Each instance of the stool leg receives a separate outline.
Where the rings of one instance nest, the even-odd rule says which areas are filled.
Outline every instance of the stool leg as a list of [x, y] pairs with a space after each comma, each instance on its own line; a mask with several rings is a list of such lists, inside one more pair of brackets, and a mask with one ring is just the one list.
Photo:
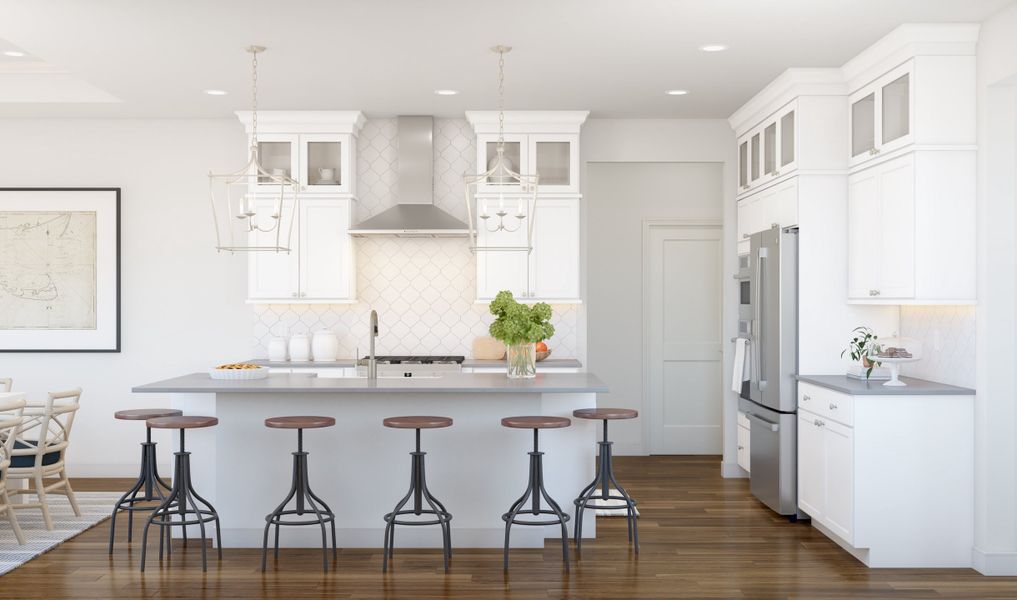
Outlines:
[[332, 516], [330, 523], [331, 527], [332, 548], [333, 554], [333, 559], [337, 561], [337, 552], [336, 533], [335, 518], [334, 513], [328, 504], [320, 498], [308, 487], [307, 492], [310, 498], [322, 506], [322, 512], [326, 513]]
[[323, 517], [323, 513], [319, 510], [310, 493], [308, 478], [307, 453], [301, 452], [298, 460], [300, 471], [300, 487], [298, 490], [298, 506], [306, 502], [314, 513], [321, 527], [322, 543], [322, 557], [323, 571], [328, 572], [328, 552], [327, 531]]
[[522, 496], [512, 504], [508, 513], [506, 523], [505, 539], [503, 555], [503, 569], [507, 572], [509, 562], [510, 532], [511, 526], [525, 503], [534, 492], [534, 487], [535, 473], [534, 469], [535, 453], [530, 453], [531, 458], [529, 469], [528, 484], [526, 490]]
[[[140, 571], [144, 573], [147, 554], [147, 540], [150, 527], [157, 517], [164, 521], [162, 515], [167, 514], [174, 502], [178, 499], [182, 462], [182, 451], [175, 454], [175, 463], [173, 485], [169, 495], [149, 517], [146, 522], [143, 532], [142, 547], [142, 552], [140, 566]], [[160, 558], [162, 558], [163, 544], [164, 525], [160, 524]]]
[[414, 494], [414, 490], [416, 486], [416, 467], [411, 468], [411, 481], [410, 488], [406, 494], [396, 505], [391, 514], [391, 518], [386, 520], [386, 526], [384, 534], [385, 538], [383, 546], [383, 572], [387, 571], [388, 560], [394, 555], [394, 523], [397, 513], [399, 513]]
[[[108, 552], [111, 556], [113, 553], [116, 524], [116, 518], [118, 513], [129, 497], [133, 500], [136, 496], [142, 485], [140, 477], [139, 480], [135, 482], [131, 489], [124, 493], [114, 506], [111, 516], [111, 520]], [[130, 542], [132, 523], [129, 523], [129, 541]], [[129, 521], [133, 511], [128, 511]]]
[[[262, 566], [262, 572], [266, 571], [268, 539], [269, 533], [274, 521], [281, 518], [281, 513], [292, 498], [295, 496], [297, 487], [297, 472], [295, 463], [294, 467], [293, 478], [290, 490], [284, 500], [278, 505], [276, 509], [266, 517], [266, 524], [263, 539]], [[275, 558], [278, 559], [278, 525], [276, 525], [276, 544], [275, 542], [276, 549]], [[293, 462], [296, 463], [296, 457]]]
[[541, 457], [537, 456], [538, 488], [541, 495], [559, 520], [561, 525], [562, 537], [561, 541], [562, 545], [563, 559], [566, 572], [569, 572], [568, 541], [568, 534], [567, 530], [566, 519], [560, 507], [550, 496], [546, 490], [543, 481], [543, 473]]
[[419, 462], [419, 473], [418, 478], [419, 492], [418, 497], [426, 501], [431, 510], [435, 512], [442, 532], [443, 556], [444, 571], [448, 572], [449, 567], [450, 547], [449, 523], [443, 517], [444, 510], [439, 510], [439, 504], [430, 493], [426, 485], [426, 478], [424, 466], [424, 453], [420, 453]]

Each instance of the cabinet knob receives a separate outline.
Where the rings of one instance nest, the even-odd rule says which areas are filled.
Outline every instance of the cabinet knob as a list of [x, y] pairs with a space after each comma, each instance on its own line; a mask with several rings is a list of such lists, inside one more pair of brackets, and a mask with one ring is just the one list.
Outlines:
[[744, 446], [740, 445], [738, 445], [737, 448], [738, 451], [744, 450]]
[[869, 295], [872, 297], [879, 296], [880, 294], [880, 290], [872, 289], [870, 290], [869, 291]]
[[838, 405], [834, 403], [830, 403], [829, 405], [829, 409], [832, 410], [836, 410], [838, 409]]
[[803, 396], [803, 402], [807, 402], [811, 400], [811, 398], [809, 395], [805, 394]]
[[814, 420], [814, 425], [818, 427], [822, 427], [825, 426], [825, 422], [821, 420], [817, 419]]

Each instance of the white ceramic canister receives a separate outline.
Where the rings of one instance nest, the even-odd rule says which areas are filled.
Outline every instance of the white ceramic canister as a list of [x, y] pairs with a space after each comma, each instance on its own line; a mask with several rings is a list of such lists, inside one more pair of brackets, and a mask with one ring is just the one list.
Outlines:
[[286, 361], [287, 355], [287, 342], [285, 338], [277, 337], [270, 338], [267, 348], [268, 356], [269, 361], [276, 362], [282, 362]]
[[314, 333], [312, 337], [311, 348], [314, 362], [333, 362], [337, 360], [339, 347], [338, 339], [335, 333], [327, 330], [319, 330]]
[[289, 341], [289, 356], [291, 361], [298, 362], [305, 362], [310, 360], [310, 342], [306, 334], [293, 334]]

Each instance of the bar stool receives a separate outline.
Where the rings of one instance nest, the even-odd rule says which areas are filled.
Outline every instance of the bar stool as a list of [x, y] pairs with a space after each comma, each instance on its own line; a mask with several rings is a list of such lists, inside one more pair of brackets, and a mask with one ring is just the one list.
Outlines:
[[[576, 521], [574, 532], [577, 553], [581, 552], [583, 513], [587, 507], [603, 510], [616, 510], [625, 509], [628, 527], [628, 539], [630, 543], [634, 542], [635, 553], [638, 554], [639, 550], [636, 508], [636, 502], [616, 480], [613, 471], [612, 448], [613, 443], [608, 438], [608, 420], [632, 419], [638, 417], [638, 411], [632, 409], [616, 408], [589, 408], [575, 410], [572, 415], [577, 418], [603, 421], [603, 440], [599, 442], [599, 467], [595, 479], [581, 491], [574, 503], [576, 507]], [[623, 500], [625, 505], [605, 506], [589, 505], [592, 499], [603, 500]], [[614, 486], [619, 495], [609, 494], [609, 483]], [[597, 491], [598, 484], [602, 489]]]
[[[562, 548], [565, 571], [569, 571], [567, 522], [570, 518], [550, 496], [544, 487], [542, 463], [543, 452], [539, 451], [538, 438], [539, 430], [570, 427], [571, 422], [568, 418], [549, 416], [519, 416], [502, 418], [501, 423], [504, 427], [533, 430], [533, 451], [529, 452], [530, 460], [528, 486], [523, 495], [512, 504], [508, 512], [501, 516], [505, 522], [504, 569], [508, 571], [510, 530], [512, 524], [542, 526], [560, 524], [562, 533]], [[518, 520], [517, 516], [522, 513], [536, 517], [540, 515], [554, 515], [554, 519], [538, 520]], [[541, 508], [541, 497], [546, 502], [549, 509]], [[531, 498], [531, 506], [524, 509], [524, 504]]]
[[[182, 527], [185, 532], [187, 526], [197, 524], [200, 529], [202, 541], [201, 545], [202, 571], [207, 572], [205, 523], [214, 522], [216, 533], [216, 546], [218, 550], [218, 559], [222, 560], [221, 531], [218, 514], [209, 502], [196, 493], [191, 480], [190, 463], [190, 453], [185, 450], [185, 430], [212, 427], [218, 424], [218, 418], [206, 416], [170, 416], [147, 419], [146, 423], [149, 428], [162, 429], [179, 429], [180, 449], [174, 453], [175, 459], [174, 473], [170, 493], [149, 517], [144, 528], [140, 570], [144, 573], [147, 550], [147, 539], [150, 525], [156, 524], [160, 529], [159, 561], [163, 558], [164, 538], [167, 555], [172, 553], [172, 542], [171, 528], [175, 526]], [[180, 521], [173, 522], [174, 515], [178, 517]], [[205, 508], [199, 508], [196, 501], [201, 503]]]
[[[337, 558], [335, 516], [328, 505], [312, 491], [309, 485], [307, 453], [303, 448], [303, 430], [330, 427], [334, 426], [336, 422], [334, 418], [321, 416], [284, 416], [265, 419], [265, 426], [269, 428], [286, 429], [297, 429], [298, 450], [292, 453], [294, 458], [291, 488], [285, 498], [272, 513], [266, 516], [266, 524], [263, 538], [262, 561], [262, 572], [266, 571], [267, 563], [267, 546], [270, 527], [275, 524], [274, 547], [274, 558], [278, 561], [280, 526], [320, 525], [322, 535], [323, 570], [328, 572], [328, 549], [326, 523], [331, 525], [333, 559]], [[283, 517], [295, 515], [302, 518], [306, 513], [309, 518], [302, 520], [284, 520]], [[286, 505], [295, 498], [295, 509], [285, 510]], [[307, 513], [314, 513], [313, 518]]]
[[[383, 425], [390, 428], [415, 430], [416, 448], [412, 453], [411, 477], [409, 490], [392, 511], [383, 517], [386, 522], [383, 550], [383, 572], [387, 571], [388, 561], [393, 556], [395, 525], [421, 526], [428, 525], [440, 525], [442, 533], [444, 571], [448, 572], [451, 553], [450, 521], [452, 517], [443, 504], [430, 493], [426, 484], [424, 459], [426, 452], [421, 452], [421, 429], [447, 428], [453, 424], [452, 418], [437, 416], [402, 416], [383, 419]], [[410, 520], [398, 518], [412, 514], [416, 517], [423, 515], [433, 515], [435, 519], [421, 520]], [[414, 500], [412, 509], [404, 509], [411, 496]], [[422, 508], [425, 500], [430, 509]]]
[[[138, 478], [131, 488], [118, 500], [112, 511], [108, 551], [111, 556], [113, 552], [117, 515], [121, 510], [128, 511], [128, 543], [132, 542], [134, 511], [154, 511], [159, 505], [134, 506], [138, 502], [164, 501], [167, 493], [171, 491], [171, 486], [162, 480], [158, 474], [156, 452], [156, 444], [151, 437], [151, 428], [146, 424], [146, 441], [142, 443], [141, 470]], [[128, 421], [147, 420], [151, 418], [174, 416], [181, 416], [183, 411], [172, 409], [154, 408], [150, 409], [118, 410], [114, 415], [115, 419]], [[142, 496], [137, 496], [144, 489]]]

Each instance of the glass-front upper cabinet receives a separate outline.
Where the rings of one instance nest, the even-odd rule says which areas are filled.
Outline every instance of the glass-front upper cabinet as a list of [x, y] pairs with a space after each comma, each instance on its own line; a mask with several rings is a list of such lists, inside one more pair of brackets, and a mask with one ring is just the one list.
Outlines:
[[899, 149], [913, 142], [913, 63], [909, 61], [855, 92], [849, 97], [850, 107], [850, 162], [852, 166], [862, 163], [882, 153]]
[[738, 180], [739, 192], [748, 189], [749, 185], [749, 142], [746, 140], [739, 143], [738, 158]]
[[771, 177], [775, 175], [777, 170], [777, 122], [772, 122], [764, 127], [763, 134], [764, 151], [763, 152], [763, 171], [764, 175]]
[[779, 150], [778, 169], [779, 173], [786, 173], [796, 168], [797, 162], [796, 114], [795, 108], [789, 108], [780, 114], [778, 122]]
[[755, 184], [760, 178], [761, 135], [761, 132], [755, 132], [750, 139], [750, 186]]
[[324, 193], [346, 193], [350, 190], [351, 136], [340, 134], [315, 133], [300, 135], [301, 144], [300, 179], [302, 191]]
[[[528, 174], [529, 166], [529, 151], [528, 136], [524, 134], [504, 134], [504, 157], [508, 169], [517, 173]], [[483, 166], [485, 170], [492, 168], [497, 158], [498, 134], [483, 134], [478, 136], [478, 166]], [[504, 181], [491, 177], [487, 182], [478, 184], [477, 188], [478, 192], [519, 191], [518, 181], [511, 179]]]
[[539, 188], [542, 192], [553, 193], [578, 193], [579, 148], [578, 136], [565, 134], [528, 134], [529, 147], [530, 172], [539, 175]]
[[[264, 170], [273, 175], [297, 178], [299, 169], [298, 152], [299, 139], [298, 135], [282, 134], [269, 134], [259, 134], [257, 143], [260, 163]], [[257, 181], [259, 189], [263, 184], [269, 184], [271, 179], [267, 176], [259, 175]]]

